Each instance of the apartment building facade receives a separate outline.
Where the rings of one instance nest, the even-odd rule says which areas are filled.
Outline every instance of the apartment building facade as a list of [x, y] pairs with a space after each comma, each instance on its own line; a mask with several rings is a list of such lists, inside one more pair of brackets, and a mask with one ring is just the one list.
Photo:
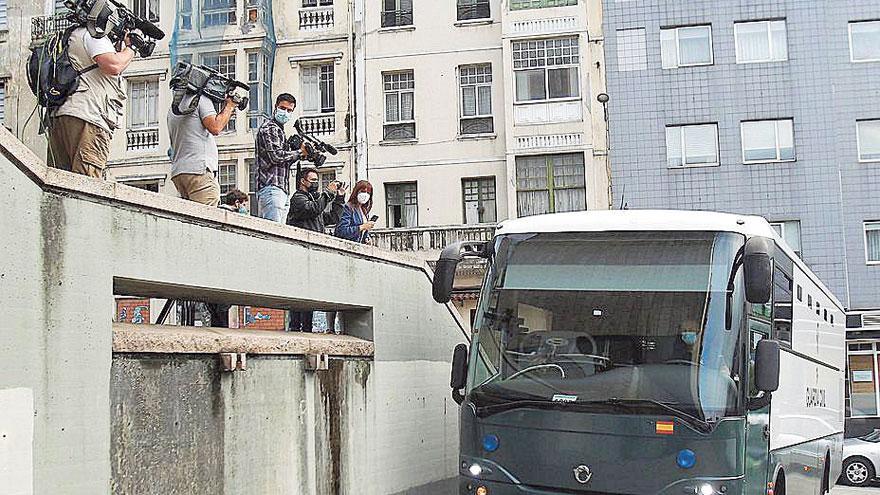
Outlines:
[[[374, 185], [374, 211], [379, 217], [378, 244], [395, 249], [412, 249], [431, 260], [452, 240], [488, 240], [501, 220], [535, 214], [605, 208], [609, 207], [604, 112], [595, 95], [604, 92], [601, 11], [601, 1], [567, 0], [461, 0], [441, 2], [416, 2], [408, 0], [366, 0], [363, 15], [363, 97], [357, 111], [366, 164], [362, 174]], [[481, 273], [479, 265], [460, 268], [454, 301], [466, 319], [474, 306]]]
[[850, 311], [849, 347], [848, 432], [854, 434], [880, 418], [880, 382], [878, 378], [880, 332], [880, 188], [880, 95], [875, 82], [880, 75], [880, 12], [875, 1], [807, 2], [797, 0], [750, 2], [678, 2], [606, 0], [604, 5], [614, 204], [628, 207], [715, 210], [764, 215]]
[[594, 97], [603, 89], [600, 13], [579, 0], [461, 0], [454, 2], [367, 1], [364, 14], [365, 106], [359, 117], [365, 131], [367, 176], [377, 189], [375, 197], [382, 227], [411, 228], [430, 226], [494, 224], [506, 218], [559, 211], [607, 208], [602, 109]]

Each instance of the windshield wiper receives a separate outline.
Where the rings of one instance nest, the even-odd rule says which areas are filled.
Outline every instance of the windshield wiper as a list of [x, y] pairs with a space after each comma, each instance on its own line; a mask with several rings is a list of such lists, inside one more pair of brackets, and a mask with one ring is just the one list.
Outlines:
[[673, 416], [681, 420], [693, 428], [703, 433], [708, 433], [712, 431], [713, 425], [706, 421], [690, 414], [667, 403], [651, 399], [613, 398], [595, 401], [577, 402], [579, 404], [605, 404], [626, 407], [634, 407], [648, 405], [661, 409]]

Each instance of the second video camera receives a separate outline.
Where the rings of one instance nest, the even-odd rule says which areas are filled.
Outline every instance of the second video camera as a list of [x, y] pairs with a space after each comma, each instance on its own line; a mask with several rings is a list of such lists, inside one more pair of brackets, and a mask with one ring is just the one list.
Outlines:
[[[222, 103], [229, 97], [237, 106], [239, 110], [246, 110], [248, 106], [250, 86], [242, 82], [233, 80], [206, 66], [196, 66], [182, 61], [177, 63], [169, 85], [173, 92], [172, 112], [176, 115], [187, 115], [193, 113], [198, 106], [200, 97], [205, 96], [217, 103]], [[180, 105], [184, 97], [189, 94], [195, 96], [185, 109], [181, 109]]]
[[65, 4], [71, 12], [68, 16], [73, 23], [86, 27], [93, 38], [101, 38], [105, 36], [115, 44], [122, 42], [127, 35], [131, 44], [141, 57], [148, 57], [152, 55], [156, 45], [155, 40], [160, 40], [164, 38], [165, 34], [161, 29], [151, 22], [137, 16], [124, 5], [114, 0], [65, 0]]

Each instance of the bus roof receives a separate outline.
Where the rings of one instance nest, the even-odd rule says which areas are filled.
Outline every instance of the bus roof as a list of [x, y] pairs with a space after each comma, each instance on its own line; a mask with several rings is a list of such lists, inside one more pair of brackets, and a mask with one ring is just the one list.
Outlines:
[[530, 216], [501, 222], [495, 235], [542, 233], [575, 232], [640, 231], [685, 231], [728, 232], [741, 233], [747, 237], [758, 236], [772, 238], [794, 262], [842, 310], [843, 306], [835, 296], [803, 262], [800, 258], [776, 232], [765, 218], [759, 216], [701, 211], [673, 210], [598, 210]]

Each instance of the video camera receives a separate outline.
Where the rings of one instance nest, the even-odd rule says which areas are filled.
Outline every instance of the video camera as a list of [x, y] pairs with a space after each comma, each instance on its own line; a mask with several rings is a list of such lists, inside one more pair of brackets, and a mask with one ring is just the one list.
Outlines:
[[[156, 45], [155, 40], [160, 40], [164, 38], [165, 34], [161, 29], [151, 22], [137, 16], [124, 5], [115, 0], [65, 0], [65, 4], [71, 12], [67, 16], [73, 23], [87, 28], [92, 37], [99, 38], [106, 36], [115, 44], [122, 43], [127, 35], [131, 43], [132, 48], [136, 50], [141, 57], [148, 57], [152, 55]], [[139, 30], [143, 35], [134, 31]]]
[[[248, 106], [250, 85], [229, 78], [206, 66], [196, 66], [182, 61], [177, 63], [169, 85], [173, 92], [172, 112], [176, 115], [188, 115], [194, 112], [198, 106], [200, 97], [205, 95], [214, 102], [221, 103], [230, 98], [237, 105], [239, 110], [245, 110]], [[180, 109], [180, 105], [183, 99], [187, 94], [196, 95], [185, 110]]]
[[304, 158], [312, 162], [316, 168], [322, 167], [326, 161], [326, 154], [335, 155], [339, 152], [335, 147], [309, 134], [303, 130], [300, 120], [298, 118], [293, 125], [297, 133], [289, 137], [286, 144], [289, 150], [298, 150], [304, 144], [308, 155]]

